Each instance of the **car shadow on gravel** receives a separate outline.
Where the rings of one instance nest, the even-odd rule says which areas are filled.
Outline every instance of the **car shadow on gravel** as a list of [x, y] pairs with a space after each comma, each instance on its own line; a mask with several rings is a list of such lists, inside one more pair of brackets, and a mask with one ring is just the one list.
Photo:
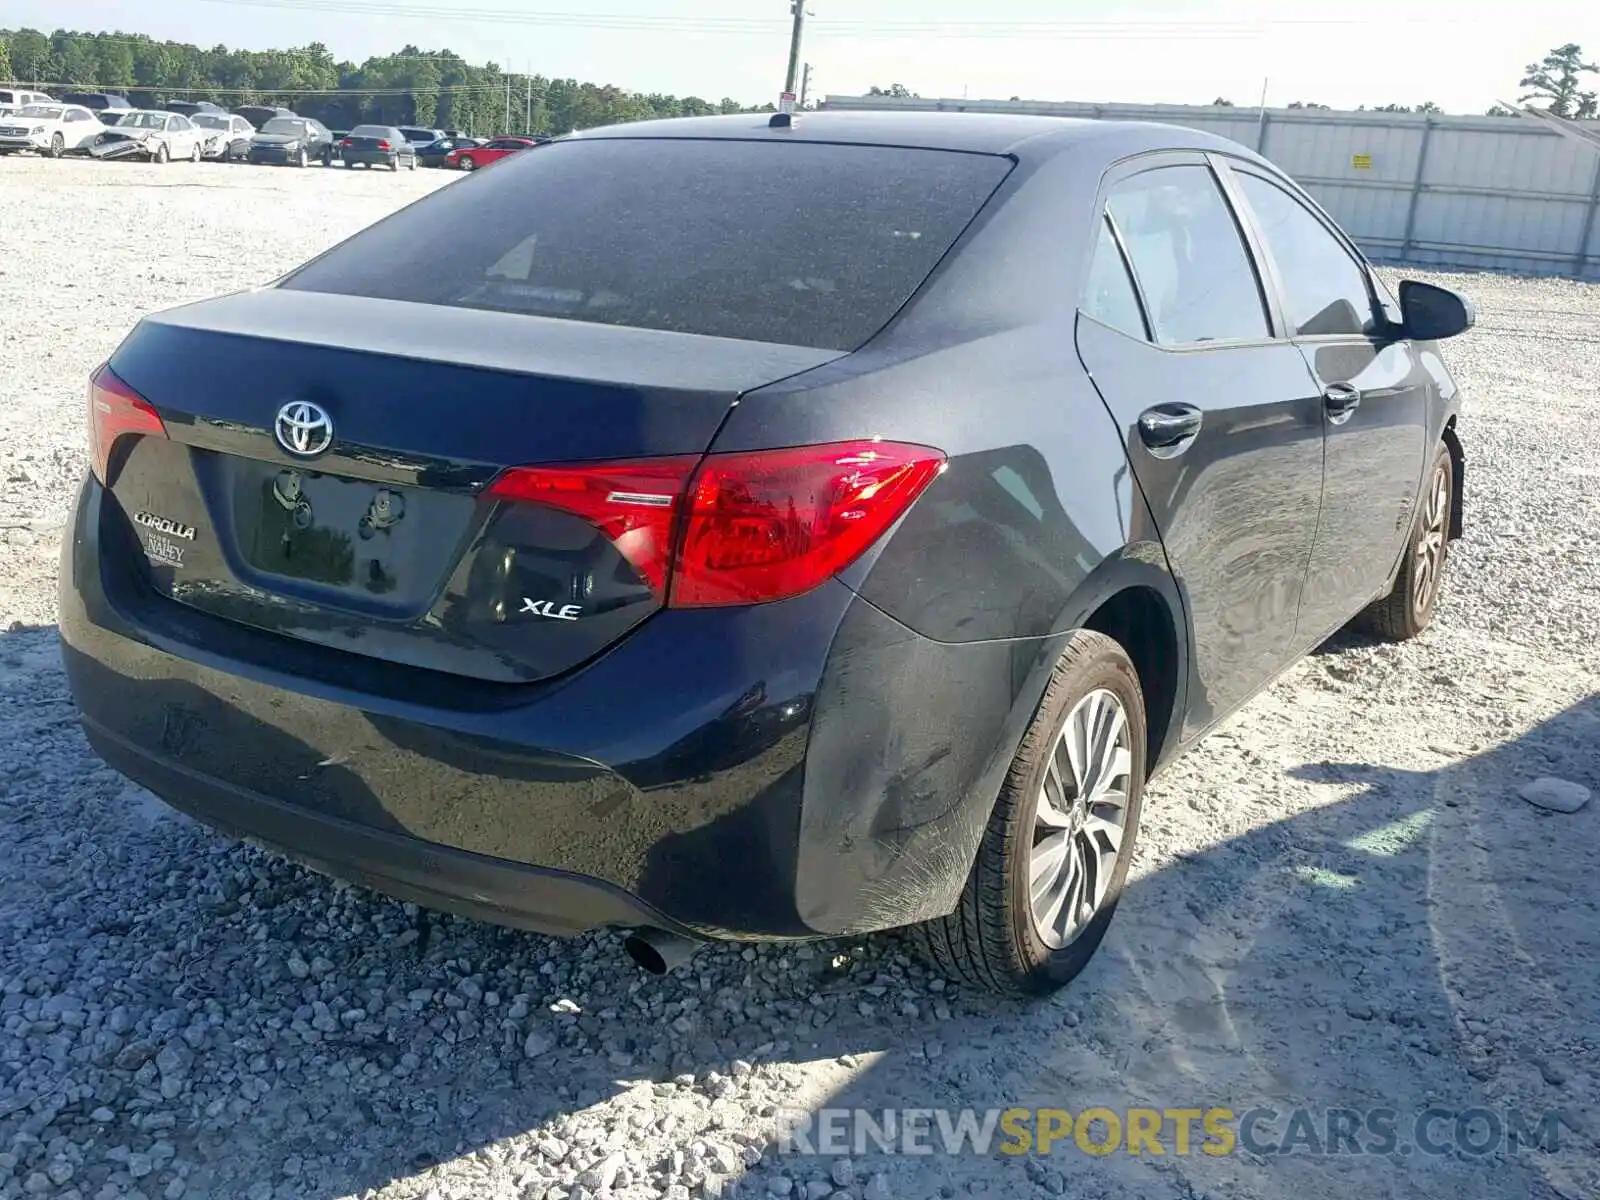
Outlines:
[[[174, 816], [97, 762], [71, 719], [52, 629], [0, 637], [0, 701], [31, 740], [0, 792], [0, 857], [10, 878], [1, 893], [0, 1132], [18, 1186], [60, 1161], [78, 1192], [312, 1200], [380, 1192], [383, 1197], [602, 1195], [645, 1196], [727, 1174], [742, 1194], [816, 1195], [846, 1177], [850, 1197], [1048, 1194], [1150, 1200], [1212, 1194], [1285, 1200], [1390, 1193], [1464, 1200], [1547, 1195], [1574, 1168], [1568, 1148], [1549, 1156], [1171, 1155], [1084, 1155], [1065, 1140], [1047, 1156], [882, 1154], [869, 1142], [851, 1160], [779, 1153], [757, 1118], [830, 1109], [1059, 1107], [1388, 1107], [1408, 1116], [1430, 1105], [1580, 1109], [1592, 1098], [1593, 973], [1599, 881], [1593, 806], [1569, 818], [1538, 812], [1514, 797], [1521, 781], [1553, 772], [1596, 786], [1596, 700], [1579, 705], [1513, 743], [1421, 773], [1324, 762], [1294, 772], [1345, 787], [1344, 799], [1187, 856], [1130, 886], [1104, 948], [1081, 980], [1048, 1002], [1010, 1003], [945, 985], [892, 936], [811, 946], [711, 947], [665, 980], [638, 973], [612, 935], [554, 941], [417, 909], [329, 880]], [[1551, 846], [1581, 838], [1588, 847], [1550, 873]], [[1461, 858], [1492, 837], [1521, 857]], [[1265, 1122], [1259, 1140], [1283, 1138], [1281, 1123]], [[297, 762], [310, 749], [277, 746]]]

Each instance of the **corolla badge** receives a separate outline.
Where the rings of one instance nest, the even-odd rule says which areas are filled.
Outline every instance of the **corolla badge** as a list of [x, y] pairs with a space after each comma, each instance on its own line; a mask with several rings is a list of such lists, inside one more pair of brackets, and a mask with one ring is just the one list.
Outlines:
[[150, 530], [184, 540], [194, 540], [196, 531], [194, 526], [177, 521], [146, 511], [139, 511], [133, 518], [135, 523]]
[[330, 417], [319, 405], [305, 401], [291, 401], [280, 408], [276, 417], [274, 428], [277, 442], [288, 452], [300, 457], [314, 457], [326, 451], [333, 442], [333, 425]]

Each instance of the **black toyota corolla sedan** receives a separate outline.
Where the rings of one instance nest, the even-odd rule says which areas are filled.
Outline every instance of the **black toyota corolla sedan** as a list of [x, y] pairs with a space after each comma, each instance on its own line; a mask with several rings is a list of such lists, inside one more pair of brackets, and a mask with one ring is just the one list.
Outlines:
[[1148, 777], [1352, 618], [1382, 638], [1410, 638], [1429, 624], [1461, 513], [1460, 397], [1435, 343], [1471, 326], [1469, 303], [1423, 282], [1390, 293], [1334, 222], [1273, 166], [1225, 139], [1153, 125], [948, 114], [819, 114], [643, 123], [588, 132], [441, 189], [263, 288], [146, 317], [92, 379], [92, 458], [63, 555], [61, 621], [67, 667], [91, 742], [107, 761], [182, 810], [381, 892], [513, 926], [560, 934], [621, 927], [637, 961], [664, 970], [705, 939], [805, 939], [910, 927], [933, 961], [961, 979], [1010, 992], [1044, 992], [1077, 974], [1102, 938], [1124, 882]]

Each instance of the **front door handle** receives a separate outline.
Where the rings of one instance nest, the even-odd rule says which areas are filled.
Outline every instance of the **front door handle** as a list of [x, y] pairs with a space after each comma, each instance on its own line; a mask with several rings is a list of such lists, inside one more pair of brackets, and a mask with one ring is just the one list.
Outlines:
[[1141, 439], [1147, 448], [1158, 457], [1172, 457], [1186, 450], [1200, 431], [1204, 419], [1202, 411], [1192, 405], [1175, 403], [1157, 406], [1145, 411], [1138, 419], [1138, 427]]
[[1325, 389], [1323, 395], [1325, 409], [1331, 422], [1335, 424], [1342, 424], [1350, 419], [1360, 405], [1362, 397], [1361, 391], [1349, 383], [1331, 383]]

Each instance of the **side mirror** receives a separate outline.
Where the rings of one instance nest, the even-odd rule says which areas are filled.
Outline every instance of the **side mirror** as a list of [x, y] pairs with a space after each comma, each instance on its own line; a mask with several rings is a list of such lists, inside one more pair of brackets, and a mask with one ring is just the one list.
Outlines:
[[1405, 336], [1414, 340], [1429, 341], [1453, 337], [1474, 327], [1476, 319], [1475, 308], [1470, 300], [1448, 289], [1419, 281], [1405, 280], [1399, 285], [1399, 297]]

